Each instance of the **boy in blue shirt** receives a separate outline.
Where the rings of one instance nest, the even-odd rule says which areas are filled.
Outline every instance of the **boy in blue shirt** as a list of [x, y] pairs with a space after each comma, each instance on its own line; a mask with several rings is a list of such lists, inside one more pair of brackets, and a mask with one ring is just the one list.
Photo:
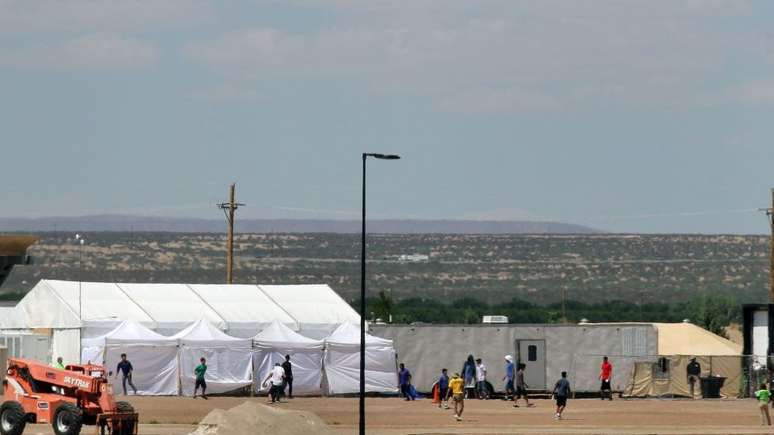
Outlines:
[[506, 364], [505, 370], [506, 374], [503, 379], [506, 382], [505, 387], [506, 400], [510, 400], [510, 398], [514, 393], [514, 367], [513, 358], [510, 354], [505, 356]]
[[398, 374], [399, 376], [399, 382], [401, 395], [407, 400], [405, 401], [414, 400], [414, 397], [411, 395], [410, 390], [411, 372], [407, 369], [406, 369], [404, 363], [399, 364], [400, 369]]
[[448, 403], [447, 399], [449, 382], [449, 378], [447, 374], [447, 369], [443, 367], [440, 377], [438, 381], [439, 394], [440, 394], [439, 408], [443, 407], [444, 409], [448, 409]]
[[553, 390], [553, 394], [556, 401], [556, 408], [555, 419], [561, 420], [563, 411], [565, 410], [568, 398], [571, 393], [570, 383], [567, 379], [567, 375], [566, 371], [561, 371], [561, 378], [557, 382]]

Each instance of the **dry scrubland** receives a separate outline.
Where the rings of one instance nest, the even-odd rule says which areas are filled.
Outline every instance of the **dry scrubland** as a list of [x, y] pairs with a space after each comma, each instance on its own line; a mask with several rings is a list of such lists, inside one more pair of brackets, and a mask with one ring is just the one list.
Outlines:
[[[605, 299], [670, 302], [690, 299], [698, 294], [729, 295], [748, 302], [764, 301], [766, 293], [768, 272], [768, 237], [762, 236], [614, 235], [551, 236], [509, 235], [373, 235], [369, 241], [369, 286], [374, 291], [389, 290], [396, 299], [421, 293], [424, 297], [453, 299], [473, 294], [491, 304], [517, 297], [537, 303], [555, 302], [565, 290], [569, 299], [593, 302]], [[44, 233], [40, 242], [31, 249], [37, 264], [16, 269], [5, 286], [9, 289], [28, 290], [39, 278], [139, 282], [176, 282], [211, 283], [224, 281], [225, 238], [218, 234], [144, 233], [86, 233], [87, 243], [82, 249], [75, 244], [70, 233]], [[240, 283], [328, 283], [350, 301], [357, 296], [359, 287], [359, 236], [344, 234], [240, 234], [235, 243], [235, 280]], [[398, 255], [415, 253], [430, 255], [430, 261], [417, 263], [399, 262]]]

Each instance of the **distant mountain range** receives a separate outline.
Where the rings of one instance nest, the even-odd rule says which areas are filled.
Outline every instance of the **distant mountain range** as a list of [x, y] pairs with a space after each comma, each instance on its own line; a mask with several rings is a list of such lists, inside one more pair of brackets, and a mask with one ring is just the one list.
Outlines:
[[[179, 232], [192, 233], [203, 233], [224, 232], [226, 228], [226, 220], [137, 216], [131, 215], [93, 215], [77, 217], [5, 218], [0, 218], [0, 231], [10, 232], [91, 231]], [[579, 225], [554, 222], [532, 221], [454, 220], [386, 220], [376, 219], [367, 221], [369, 233], [413, 234], [430, 233], [459, 234], [594, 234], [602, 231]], [[246, 233], [360, 233], [362, 223], [358, 220], [282, 219], [237, 219], [235, 231]]]

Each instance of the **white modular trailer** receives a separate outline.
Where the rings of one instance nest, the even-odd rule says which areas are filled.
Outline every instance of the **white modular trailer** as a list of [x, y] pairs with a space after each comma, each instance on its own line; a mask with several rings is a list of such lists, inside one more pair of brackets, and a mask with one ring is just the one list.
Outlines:
[[396, 349], [398, 362], [403, 362], [412, 373], [414, 385], [421, 391], [430, 391], [442, 368], [447, 368], [450, 374], [460, 372], [468, 355], [482, 359], [487, 369], [487, 378], [497, 392], [504, 390], [505, 356], [510, 355], [526, 365], [525, 381], [532, 390], [550, 390], [562, 371], [567, 371], [574, 391], [598, 391], [600, 386], [598, 378], [602, 357], [608, 355], [614, 366], [613, 388], [619, 391], [624, 389], [631, 378], [631, 373], [635, 362], [653, 359], [657, 352], [657, 329], [651, 324], [521, 325], [480, 325], [373, 325], [371, 331], [374, 335], [392, 340]]

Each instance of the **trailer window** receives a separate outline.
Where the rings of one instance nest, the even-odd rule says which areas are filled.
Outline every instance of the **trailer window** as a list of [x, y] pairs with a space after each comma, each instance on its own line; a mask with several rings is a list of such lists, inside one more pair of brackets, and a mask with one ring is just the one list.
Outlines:
[[528, 348], [528, 361], [532, 362], [537, 361], [537, 346], [535, 345], [529, 345]]

